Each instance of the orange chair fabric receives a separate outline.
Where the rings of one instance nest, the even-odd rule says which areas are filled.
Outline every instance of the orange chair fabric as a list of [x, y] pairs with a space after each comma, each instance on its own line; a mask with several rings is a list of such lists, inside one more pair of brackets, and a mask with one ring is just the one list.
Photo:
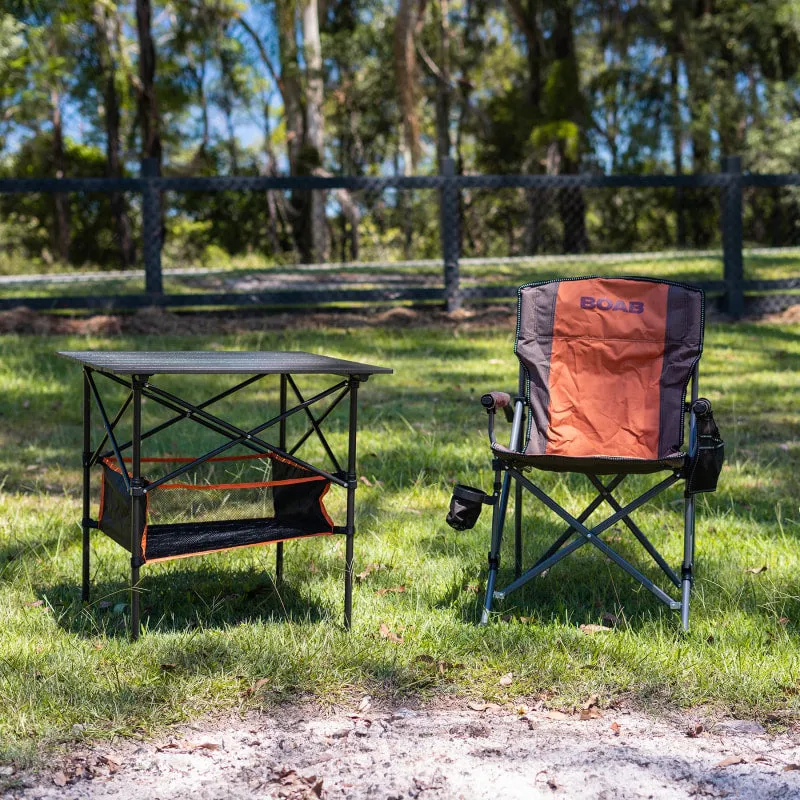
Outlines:
[[646, 472], [675, 467], [682, 458], [685, 391], [692, 371], [702, 351], [703, 296], [701, 291], [669, 282], [629, 278], [587, 278], [530, 285], [520, 288], [516, 352], [527, 376], [531, 421], [524, 453], [539, 468], [599, 472], [621, 471], [619, 461], [629, 462], [630, 471]]

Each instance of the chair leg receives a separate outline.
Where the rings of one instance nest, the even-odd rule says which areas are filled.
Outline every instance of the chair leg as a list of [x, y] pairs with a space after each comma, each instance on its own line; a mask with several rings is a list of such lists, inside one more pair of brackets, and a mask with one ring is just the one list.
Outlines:
[[523, 492], [521, 484], [517, 481], [515, 484], [515, 503], [514, 507], [515, 519], [515, 568], [514, 570], [515, 578], [519, 578], [522, 572], [522, 516]]
[[682, 583], [681, 617], [684, 632], [689, 632], [689, 618], [690, 596], [693, 579], [695, 518], [695, 495], [685, 494], [684, 535], [684, 554], [681, 573]]
[[507, 471], [502, 479], [502, 489], [500, 489], [500, 472], [498, 469], [495, 474], [495, 502], [493, 508], [491, 546], [488, 559], [489, 563], [489, 570], [487, 578], [485, 602], [481, 620], [482, 625], [487, 624], [491, 610], [500, 557], [500, 552], [502, 541], [502, 536], [509, 495], [511, 477]]

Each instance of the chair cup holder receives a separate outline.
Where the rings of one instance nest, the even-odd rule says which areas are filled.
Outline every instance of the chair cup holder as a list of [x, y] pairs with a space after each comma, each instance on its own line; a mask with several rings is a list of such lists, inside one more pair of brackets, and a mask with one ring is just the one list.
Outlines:
[[446, 520], [447, 524], [456, 530], [460, 531], [472, 529], [477, 522], [484, 504], [492, 505], [493, 498], [480, 489], [460, 484], [454, 487]]

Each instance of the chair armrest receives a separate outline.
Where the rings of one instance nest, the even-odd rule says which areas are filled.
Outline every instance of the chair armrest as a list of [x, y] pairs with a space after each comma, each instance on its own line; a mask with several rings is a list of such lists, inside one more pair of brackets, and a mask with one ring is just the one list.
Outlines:
[[[496, 441], [494, 430], [495, 414], [498, 409], [502, 409], [508, 423], [512, 424], [514, 421], [515, 411], [512, 402], [512, 396], [508, 393], [496, 391], [482, 395], [481, 399], [481, 403], [488, 413], [488, 431], [490, 442], [494, 447]], [[518, 431], [518, 426], [512, 430], [512, 443], [515, 437], [514, 431]], [[521, 402], [521, 397], [516, 399]], [[519, 401], [516, 405], [520, 405]]]
[[485, 394], [481, 396], [481, 405], [491, 414], [495, 412], [499, 409], [503, 410], [507, 421], [511, 423], [513, 419], [512, 399], [510, 394], [504, 392], [494, 391]]

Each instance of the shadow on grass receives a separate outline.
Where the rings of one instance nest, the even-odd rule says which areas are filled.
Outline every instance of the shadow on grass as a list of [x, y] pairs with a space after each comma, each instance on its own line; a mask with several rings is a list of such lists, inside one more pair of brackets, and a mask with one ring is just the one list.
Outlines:
[[[161, 633], [190, 631], [197, 628], [224, 628], [260, 620], [290, 620], [296, 622], [315, 622], [341, 613], [340, 609], [333, 610], [311, 601], [286, 580], [277, 586], [272, 575], [255, 568], [244, 570], [226, 570], [200, 566], [195, 569], [147, 574], [145, 566], [140, 584], [141, 621], [144, 630], [156, 630]], [[57, 621], [64, 630], [85, 637], [124, 637], [128, 635], [130, 618], [130, 596], [127, 583], [106, 580], [92, 584], [90, 603], [80, 603], [80, 587], [69, 582], [37, 588], [37, 595], [51, 604], [57, 611]]]

